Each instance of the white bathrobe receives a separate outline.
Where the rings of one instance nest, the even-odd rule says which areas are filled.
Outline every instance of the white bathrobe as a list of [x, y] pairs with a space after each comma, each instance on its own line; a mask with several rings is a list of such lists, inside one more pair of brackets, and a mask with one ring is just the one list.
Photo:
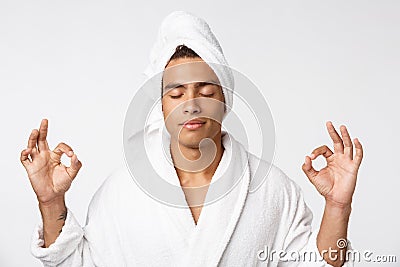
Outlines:
[[[94, 196], [89, 206], [86, 223], [83, 228], [74, 217], [72, 211], [68, 209], [67, 217], [61, 233], [54, 243], [47, 248], [40, 247], [44, 244], [42, 222], [38, 223], [33, 235], [31, 248], [32, 254], [46, 266], [207, 266], [330, 266], [320, 257], [316, 244], [316, 235], [318, 231], [311, 232], [312, 213], [305, 204], [300, 188], [277, 167], [273, 165], [267, 177], [255, 192], [249, 192], [252, 176], [258, 164], [263, 168], [269, 168], [270, 164], [247, 152], [243, 146], [227, 133], [223, 133], [223, 143], [225, 150], [208, 190], [213, 190], [213, 181], [217, 179], [230, 161], [234, 167], [226, 170], [228, 175], [243, 171], [243, 176], [228, 195], [213, 203], [203, 207], [197, 226], [194, 221], [189, 207], [179, 208], [166, 205], [155, 200], [141, 190], [126, 167], [108, 177]], [[262, 250], [266, 253], [274, 250], [278, 252], [282, 250], [288, 253], [307, 251], [317, 256], [317, 261], [307, 262], [279, 262], [277, 255], [266, 260]], [[179, 182], [174, 168], [165, 161], [154, 159], [162, 173], [168, 176], [167, 180]], [[155, 130], [152, 145], [154, 156], [161, 152], [159, 143], [160, 135]], [[352, 266], [352, 262], [347, 262], [345, 266]], [[184, 198], [183, 190], [180, 197]]]

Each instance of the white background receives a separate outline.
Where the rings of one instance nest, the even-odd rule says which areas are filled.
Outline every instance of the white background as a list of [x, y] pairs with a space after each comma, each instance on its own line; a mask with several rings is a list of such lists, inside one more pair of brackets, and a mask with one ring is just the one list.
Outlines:
[[[49, 119], [49, 142], [52, 148], [61, 140], [71, 145], [83, 163], [83, 167], [67, 195], [67, 204], [83, 225], [89, 200], [103, 180], [116, 168], [123, 165], [122, 142], [123, 121], [127, 107], [142, 78], [141, 73], [147, 65], [149, 53], [162, 19], [173, 10], [186, 10], [206, 19], [219, 40], [230, 65], [248, 76], [262, 91], [271, 107], [275, 121], [277, 138], [275, 163], [302, 187], [309, 205], [314, 213], [314, 227], [319, 225], [324, 202], [302, 172], [301, 167], [305, 155], [321, 144], [332, 145], [324, 125], [327, 120], [332, 120], [337, 127], [341, 124], [347, 125], [352, 136], [360, 139], [365, 149], [365, 156], [360, 170], [349, 229], [349, 238], [355, 248], [361, 251], [367, 249], [381, 255], [396, 255], [400, 262], [399, 229], [400, 178], [398, 172], [400, 143], [398, 138], [399, 128], [400, 18], [400, 3], [396, 1], [272, 1], [265, 2], [199, 1], [195, 3], [172, 1], [144, 1], [137, 3], [129, 1], [12, 1], [0, 0], [0, 63], [1, 171], [0, 200], [1, 221], [0, 266], [40, 266], [39, 262], [31, 256], [29, 246], [34, 225], [40, 220], [36, 199], [24, 170], [19, 161], [19, 153], [26, 146], [28, 134], [45, 117]], [[399, 266], [398, 264], [371, 264], [367, 266]], [[317, 165], [321, 166], [322, 160], [317, 160]]]

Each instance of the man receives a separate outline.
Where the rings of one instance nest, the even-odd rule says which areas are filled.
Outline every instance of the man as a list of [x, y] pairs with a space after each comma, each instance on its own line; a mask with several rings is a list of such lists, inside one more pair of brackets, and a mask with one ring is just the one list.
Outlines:
[[[174, 165], [170, 167], [163, 155], [163, 140], [160, 131], [147, 128], [142, 132], [131, 137], [128, 150], [135, 162], [126, 162], [130, 170], [122, 169], [106, 180], [91, 201], [85, 227], [81, 227], [65, 204], [65, 194], [82, 165], [70, 146], [61, 143], [51, 152], [46, 140], [48, 128], [48, 120], [42, 120], [40, 128], [31, 132], [27, 148], [21, 152], [21, 159], [37, 197], [43, 221], [33, 235], [32, 253], [47, 266], [161, 266], [225, 266], [284, 265], [325, 266], [329, 263], [334, 266], [350, 265], [343, 257], [333, 257], [326, 252], [335, 249], [340, 256], [348, 249], [337, 240], [346, 242], [348, 221], [359, 167], [362, 159], [362, 147], [358, 139], [354, 139], [355, 153], [353, 157], [353, 144], [345, 126], [340, 126], [341, 138], [330, 121], [326, 125], [334, 144], [334, 154], [326, 145], [315, 149], [310, 156], [306, 156], [302, 169], [320, 194], [326, 199], [325, 210], [318, 233], [311, 233], [312, 214], [304, 203], [300, 189], [280, 169], [251, 155], [229, 133], [221, 131], [221, 124], [233, 95], [224, 87], [226, 77], [210, 64], [206, 49], [194, 41], [188, 46], [180, 44], [179, 31], [173, 27], [173, 38], [159, 38], [163, 40], [177, 39], [170, 47], [174, 48], [172, 56], [167, 52], [167, 64], [163, 63], [162, 88], [162, 106], [163, 122], [168, 130], [167, 153]], [[144, 136], [148, 136], [145, 142], [150, 151], [149, 156], [159, 175], [172, 183], [177, 182], [181, 190], [171, 195], [187, 204], [183, 209], [167, 205], [150, 197], [131, 177], [140, 166], [145, 155], [136, 151]], [[265, 246], [275, 251], [305, 251], [318, 253], [326, 261], [287, 261], [269, 258], [262, 262], [260, 250]], [[206, 25], [204, 21], [184, 12], [174, 12], [166, 18], [161, 28], [178, 24], [179, 18], [191, 25], [189, 36], [195, 35], [192, 31], [199, 24]], [[271, 168], [268, 176], [257, 191], [250, 195], [249, 188], [256, 168]], [[318, 172], [310, 162], [321, 155], [326, 158], [327, 166]], [[211, 201], [211, 196], [222, 193], [216, 189], [219, 181], [227, 182], [225, 195], [216, 201]], [[59, 162], [63, 153], [72, 159], [68, 168]], [[218, 44], [216, 49], [207, 49], [217, 57], [224, 58]], [[153, 181], [154, 175], [149, 173], [145, 180]], [[212, 34], [210, 45], [216, 45]], [[202, 27], [201, 34], [207, 31], [207, 27]], [[155, 46], [158, 50], [163, 51], [162, 47]]]

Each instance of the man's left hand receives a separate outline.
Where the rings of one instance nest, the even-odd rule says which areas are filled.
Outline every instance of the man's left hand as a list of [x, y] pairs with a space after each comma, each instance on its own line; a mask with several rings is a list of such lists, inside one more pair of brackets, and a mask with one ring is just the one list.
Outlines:
[[[340, 130], [342, 137], [338, 134], [331, 121], [327, 121], [326, 126], [330, 136], [333, 141], [334, 148], [334, 152], [331, 151], [328, 146], [324, 145], [313, 150], [310, 156], [305, 156], [305, 162], [302, 166], [303, 171], [321, 195], [325, 197], [327, 203], [344, 207], [351, 205], [353, 193], [355, 189], [358, 171], [363, 157], [363, 149], [361, 144], [357, 138], [354, 138], [355, 154], [353, 159], [353, 143], [347, 130], [343, 124], [340, 128]], [[313, 168], [312, 161], [321, 155], [325, 156], [327, 166], [318, 171]]]

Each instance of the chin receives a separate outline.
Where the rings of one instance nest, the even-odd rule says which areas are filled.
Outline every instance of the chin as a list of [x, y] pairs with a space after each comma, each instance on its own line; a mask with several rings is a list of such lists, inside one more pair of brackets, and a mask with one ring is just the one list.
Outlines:
[[190, 136], [180, 136], [180, 137], [178, 140], [179, 144], [185, 146], [185, 147], [194, 148], [199, 148], [200, 143], [202, 139], [206, 138], [207, 137], [203, 137], [197, 136], [199, 137], [194, 136], [188, 137]]
[[211, 128], [204, 129], [200, 129], [192, 131], [191, 130], [179, 128], [180, 129], [176, 129], [173, 133], [174, 139], [181, 145], [191, 148], [199, 148], [200, 143], [203, 139], [207, 138], [214, 139], [215, 137], [218, 133], [218, 129], [209, 129]]

